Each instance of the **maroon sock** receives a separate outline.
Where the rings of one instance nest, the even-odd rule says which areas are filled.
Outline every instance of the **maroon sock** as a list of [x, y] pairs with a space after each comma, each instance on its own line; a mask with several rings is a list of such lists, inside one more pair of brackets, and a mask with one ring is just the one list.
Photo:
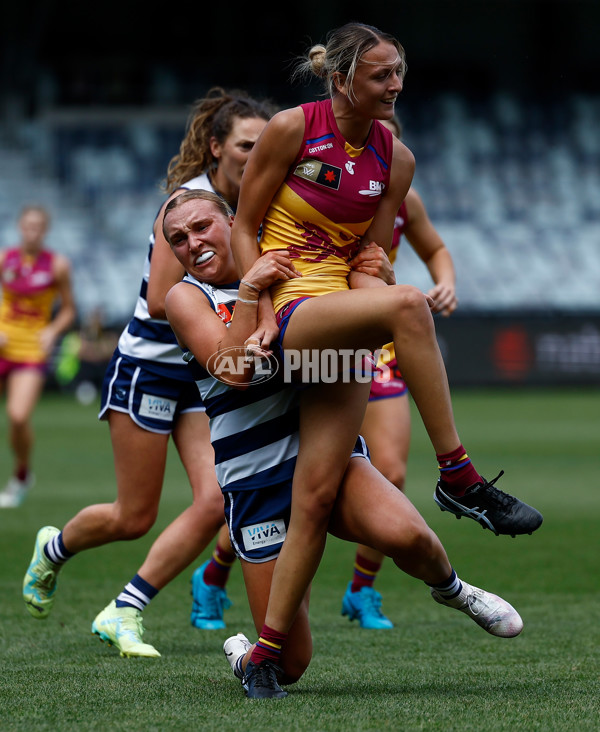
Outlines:
[[24, 482], [28, 479], [29, 472], [28, 468], [24, 467], [20, 467], [16, 472], [15, 476], [20, 482]]
[[264, 660], [269, 660], [280, 666], [280, 660], [282, 647], [287, 637], [288, 633], [281, 633], [264, 624], [257, 642], [249, 660], [258, 665]]
[[455, 450], [449, 453], [436, 455], [439, 464], [440, 476], [445, 488], [454, 495], [458, 496], [463, 495], [470, 486], [483, 480], [473, 466], [463, 446], [459, 445]]
[[224, 550], [217, 544], [214, 549], [213, 554], [209, 563], [206, 567], [203, 574], [203, 579], [206, 584], [219, 587], [224, 588], [227, 582], [231, 568], [235, 561], [236, 555]]
[[353, 579], [352, 578], [351, 593], [359, 592], [364, 587], [372, 587], [383, 562], [374, 562], [366, 559], [357, 551], [355, 559]]

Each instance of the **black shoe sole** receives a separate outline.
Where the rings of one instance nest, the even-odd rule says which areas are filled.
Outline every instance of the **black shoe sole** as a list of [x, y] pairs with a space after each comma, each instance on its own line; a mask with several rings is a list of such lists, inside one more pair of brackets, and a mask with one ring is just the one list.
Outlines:
[[434, 500], [442, 512], [448, 512], [455, 516], [456, 519], [460, 519], [464, 517], [469, 518], [479, 524], [484, 530], [489, 529], [496, 536], [505, 535], [514, 538], [518, 535], [521, 536], [526, 534], [531, 535], [542, 525], [541, 521], [540, 524], [530, 531], [517, 533], [504, 532], [499, 532], [490, 522], [466, 515], [467, 514], [458, 514], [453, 510], [442, 505], [434, 493]]

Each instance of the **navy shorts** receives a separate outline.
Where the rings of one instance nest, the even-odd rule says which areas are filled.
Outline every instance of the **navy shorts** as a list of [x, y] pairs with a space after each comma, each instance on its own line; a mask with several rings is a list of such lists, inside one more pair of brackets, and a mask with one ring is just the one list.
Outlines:
[[149, 371], [116, 351], [105, 373], [103, 383], [99, 419], [106, 419], [108, 410], [112, 410], [127, 413], [138, 426], [155, 433], [170, 434], [179, 416], [187, 412], [203, 412], [205, 409], [195, 382], [169, 378]]
[[[231, 542], [236, 553], [240, 558], [253, 563], [267, 562], [277, 558], [286, 535], [290, 517], [292, 493], [292, 480], [254, 490], [223, 491], [225, 506], [225, 517], [228, 525]], [[370, 459], [366, 442], [359, 436], [351, 456]]]

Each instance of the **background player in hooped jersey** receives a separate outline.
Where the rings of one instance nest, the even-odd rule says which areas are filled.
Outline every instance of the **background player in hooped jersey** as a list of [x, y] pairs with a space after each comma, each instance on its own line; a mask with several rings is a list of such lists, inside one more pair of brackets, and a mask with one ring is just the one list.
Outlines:
[[[383, 348], [380, 366], [385, 366], [385, 379], [373, 381], [361, 432], [369, 447], [372, 462], [383, 475], [400, 490], [404, 489], [410, 441], [411, 418], [407, 387], [399, 370], [391, 342]], [[457, 308], [455, 268], [449, 251], [430, 220], [423, 202], [416, 190], [411, 187], [397, 215], [389, 258], [393, 265], [403, 235], [426, 266], [435, 285], [427, 293], [434, 300], [433, 312], [448, 316]], [[381, 595], [373, 587], [384, 558], [383, 554], [367, 546], [359, 545], [355, 557], [353, 575], [343, 598], [342, 614], [359, 621], [361, 628], [378, 629], [392, 628], [393, 624], [381, 611]], [[397, 138], [402, 139], [402, 128], [399, 119], [395, 114], [392, 119], [381, 121]]]
[[[215, 474], [214, 459], [204, 407], [164, 313], [164, 299], [171, 286], [182, 279], [185, 271], [172, 253], [162, 233], [162, 212], [168, 201], [182, 190], [203, 189], [217, 192], [235, 207], [242, 175], [249, 152], [273, 112], [271, 104], [256, 100], [243, 93], [214, 88], [193, 106], [179, 153], [169, 163], [166, 185], [168, 196], [155, 220], [134, 315], [123, 331], [104, 378], [100, 416], [109, 422], [117, 482], [117, 497], [113, 503], [88, 505], [72, 518], [62, 528], [44, 527], [37, 534], [33, 556], [23, 582], [23, 597], [30, 614], [39, 620], [48, 616], [54, 604], [58, 571], [78, 552], [111, 542], [135, 539], [146, 534], [156, 520], [163, 483], [169, 440], [172, 436], [192, 487], [193, 502], [156, 539], [142, 565], [113, 600], [94, 619], [91, 630], [126, 656], [158, 657], [161, 653], [143, 640], [142, 611], [163, 587], [193, 562], [223, 526], [223, 501]], [[224, 627], [222, 616], [227, 600], [224, 590], [217, 584], [204, 587], [204, 598], [212, 616], [203, 618], [207, 627]]]
[[76, 312], [72, 290], [70, 262], [65, 256], [45, 248], [45, 240], [50, 223], [50, 215], [43, 206], [29, 205], [23, 208], [18, 219], [21, 241], [17, 246], [0, 251], [0, 284], [2, 291], [2, 300], [0, 304], [0, 392], [5, 388], [9, 440], [14, 456], [14, 473], [0, 495], [0, 508], [17, 507], [22, 503], [34, 481], [31, 463], [34, 438], [31, 418], [46, 381], [49, 359], [57, 341], [74, 323]]
[[[281, 378], [276, 369], [252, 373], [258, 359], [248, 358], [248, 353], [270, 357], [251, 335], [256, 329], [259, 292], [274, 281], [298, 276], [287, 252], [272, 251], [257, 260], [240, 283], [237, 297], [231, 282], [238, 276], [229, 245], [231, 217], [224, 201], [206, 191], [189, 191], [172, 200], [165, 209], [164, 232], [174, 251], [188, 275], [170, 290], [165, 304], [169, 320], [186, 353], [185, 358], [200, 390], [209, 417], [218, 479], [225, 498], [225, 513], [233, 543], [239, 556], [254, 624], [257, 630], [263, 627], [272, 579], [289, 526], [292, 497], [292, 479], [298, 461], [300, 420], [299, 397], [301, 391]], [[411, 503], [370, 464], [364, 440], [359, 436], [346, 459], [338, 497], [332, 513], [328, 531], [342, 539], [365, 542], [386, 552], [399, 569], [429, 585], [434, 601], [464, 612], [491, 635], [514, 638], [524, 625], [517, 611], [504, 600], [458, 579], [443, 547]], [[268, 658], [255, 663], [249, 656], [254, 651], [246, 636], [240, 633], [226, 640], [222, 649], [249, 698], [280, 698], [288, 695], [278, 684], [298, 681], [311, 660], [312, 644], [308, 610], [310, 591], [307, 587], [284, 644], [270, 649], [277, 654], [277, 663]], [[302, 429], [318, 430], [319, 424], [303, 420]], [[235, 307], [232, 318], [225, 322], [220, 314]]]
[[[314, 45], [298, 68], [322, 79], [331, 98], [278, 112], [266, 127], [253, 150], [245, 170], [232, 237], [232, 248], [242, 278], [263, 252], [286, 250], [303, 276], [278, 283], [261, 295], [260, 320], [256, 336], [264, 348], [279, 338], [284, 354], [321, 354], [326, 349], [375, 349], [393, 339], [396, 357], [429, 436], [439, 468], [435, 495], [447, 501], [446, 510], [483, 522], [499, 534], [533, 533], [543, 522], [539, 512], [498, 489], [479, 474], [463, 446], [455, 424], [446, 372], [435, 334], [431, 298], [414, 287], [351, 272], [350, 259], [361, 244], [365, 246], [358, 256], [390, 250], [395, 217], [411, 185], [415, 165], [413, 154], [378, 121], [393, 117], [395, 101], [402, 89], [405, 70], [404, 50], [396, 38], [371, 26], [352, 22], [329, 33], [326, 46]], [[368, 395], [357, 381], [339, 379], [333, 383], [321, 383], [301, 394], [300, 418], [310, 420], [311, 430], [300, 429], [301, 441], [294, 479], [294, 499], [287, 537], [275, 569], [266, 619], [251, 661], [278, 657], [271, 649], [282, 645], [323, 554], [330, 513], [335, 503], [345, 462], [360, 430]], [[365, 286], [355, 287], [355, 278], [365, 280]], [[256, 236], [262, 226], [260, 244]]]

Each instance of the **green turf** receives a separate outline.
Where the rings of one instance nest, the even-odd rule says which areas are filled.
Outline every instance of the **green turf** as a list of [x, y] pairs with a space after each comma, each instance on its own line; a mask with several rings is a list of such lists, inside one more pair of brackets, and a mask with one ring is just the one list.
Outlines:
[[[454, 401], [459, 432], [478, 469], [491, 479], [501, 467], [507, 472], [499, 485], [541, 509], [546, 522], [533, 537], [495, 537], [471, 521], [440, 513], [431, 500], [435, 471], [432, 452], [416, 418], [407, 491], [444, 543], [454, 565], [463, 578], [503, 595], [521, 611], [526, 627], [518, 639], [497, 639], [486, 634], [464, 616], [434, 603], [422, 584], [401, 574], [387, 561], [376, 584], [384, 595], [384, 610], [397, 626], [392, 631], [364, 631], [340, 616], [341, 596], [350, 577], [354, 548], [331, 538], [314, 586], [311, 605], [315, 654], [308, 672], [283, 701], [246, 701], [220, 650], [225, 637], [240, 630], [253, 636], [239, 568], [234, 569], [228, 591], [235, 604], [227, 613], [227, 631], [197, 631], [189, 625], [189, 572], [184, 573], [157, 597], [145, 612], [146, 638], [164, 654], [160, 660], [124, 659], [90, 634], [91, 620], [134, 574], [157, 533], [188, 504], [189, 490], [174, 451], [171, 455], [160, 517], [151, 533], [138, 541], [107, 546], [77, 556], [62, 572], [54, 611], [47, 621], [36, 621], [27, 614], [20, 596], [22, 578], [31, 554], [35, 532], [45, 523], [61, 527], [81, 506], [114, 497], [114, 477], [107, 426], [96, 421], [95, 405], [82, 407], [69, 398], [45, 395], [35, 416], [37, 486], [23, 508], [0, 511], [0, 730], [398, 730], [600, 730], [599, 679], [600, 572], [598, 530], [600, 514], [599, 468], [600, 392], [565, 389], [557, 391], [456, 391]], [[5, 420], [0, 418], [0, 480], [10, 471]]]

